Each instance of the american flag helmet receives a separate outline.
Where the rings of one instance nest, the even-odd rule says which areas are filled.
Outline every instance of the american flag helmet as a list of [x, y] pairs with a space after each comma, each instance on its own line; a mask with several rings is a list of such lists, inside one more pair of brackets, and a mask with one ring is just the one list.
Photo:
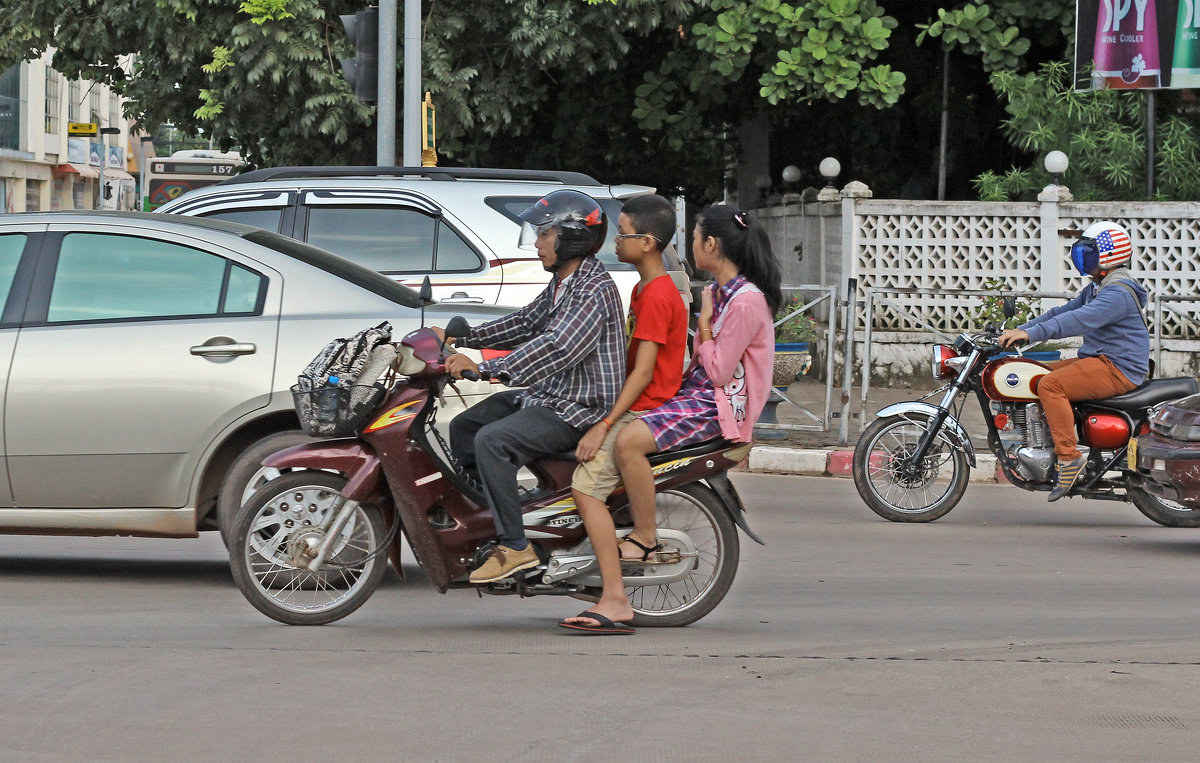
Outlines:
[[1132, 258], [1132, 247], [1131, 240], [1126, 230], [1118, 224], [1108, 221], [1095, 222], [1083, 232], [1083, 237], [1092, 239], [1095, 243], [1098, 257], [1097, 265], [1101, 271], [1108, 271], [1129, 263]]

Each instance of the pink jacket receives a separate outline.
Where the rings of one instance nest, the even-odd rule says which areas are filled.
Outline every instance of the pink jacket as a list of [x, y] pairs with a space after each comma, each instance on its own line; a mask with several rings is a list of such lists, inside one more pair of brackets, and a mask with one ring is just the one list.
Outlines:
[[750, 284], [738, 291], [726, 306], [713, 330], [714, 339], [700, 343], [694, 353], [713, 382], [722, 434], [728, 441], [751, 442], [754, 426], [770, 393], [774, 350], [774, 333], [770, 310], [762, 293]]

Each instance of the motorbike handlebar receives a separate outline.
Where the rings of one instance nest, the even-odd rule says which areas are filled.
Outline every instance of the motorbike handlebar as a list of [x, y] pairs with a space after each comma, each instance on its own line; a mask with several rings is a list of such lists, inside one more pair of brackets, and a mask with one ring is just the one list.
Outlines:
[[493, 380], [497, 381], [507, 386], [511, 383], [511, 376], [505, 372], [501, 372], [495, 375], [483, 373], [478, 373], [468, 370], [464, 370], [461, 374], [462, 378], [468, 381]]

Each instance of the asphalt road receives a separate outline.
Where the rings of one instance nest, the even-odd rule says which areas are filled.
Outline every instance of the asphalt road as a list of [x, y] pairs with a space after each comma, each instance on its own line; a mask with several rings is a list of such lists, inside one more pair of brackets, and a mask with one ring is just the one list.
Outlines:
[[278, 625], [253, 611], [234, 586], [217, 536], [188, 540], [0, 536], [0, 758], [7, 760], [275, 760], [536, 761], [565, 760], [1192, 761], [1200, 755], [1200, 530], [1158, 528], [1127, 505], [1067, 499], [1053, 505], [1009, 486], [971, 485], [961, 506], [933, 525], [893, 525], [868, 512], [847, 480], [737, 474], [736, 480], [766, 547], [743, 538], [742, 565], [730, 596], [709, 617], [685, 629], [641, 629], [635, 637], [575, 637], [553, 626], [556, 619], [584, 608], [573, 599], [478, 598], [467, 590], [436, 595], [412, 565], [406, 582], [392, 576], [364, 609], [335, 625], [309, 629]]

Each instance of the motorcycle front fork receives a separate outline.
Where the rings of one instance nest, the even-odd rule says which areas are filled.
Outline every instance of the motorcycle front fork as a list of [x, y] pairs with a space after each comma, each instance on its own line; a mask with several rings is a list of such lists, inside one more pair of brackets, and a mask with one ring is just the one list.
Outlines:
[[314, 536], [305, 537], [305, 546], [297, 551], [296, 557], [291, 561], [298, 567], [305, 567], [314, 573], [320, 570], [332, 549], [337, 537], [360, 505], [360, 503], [339, 495], [327, 513], [325, 519], [318, 527], [320, 534], [320, 540]]

